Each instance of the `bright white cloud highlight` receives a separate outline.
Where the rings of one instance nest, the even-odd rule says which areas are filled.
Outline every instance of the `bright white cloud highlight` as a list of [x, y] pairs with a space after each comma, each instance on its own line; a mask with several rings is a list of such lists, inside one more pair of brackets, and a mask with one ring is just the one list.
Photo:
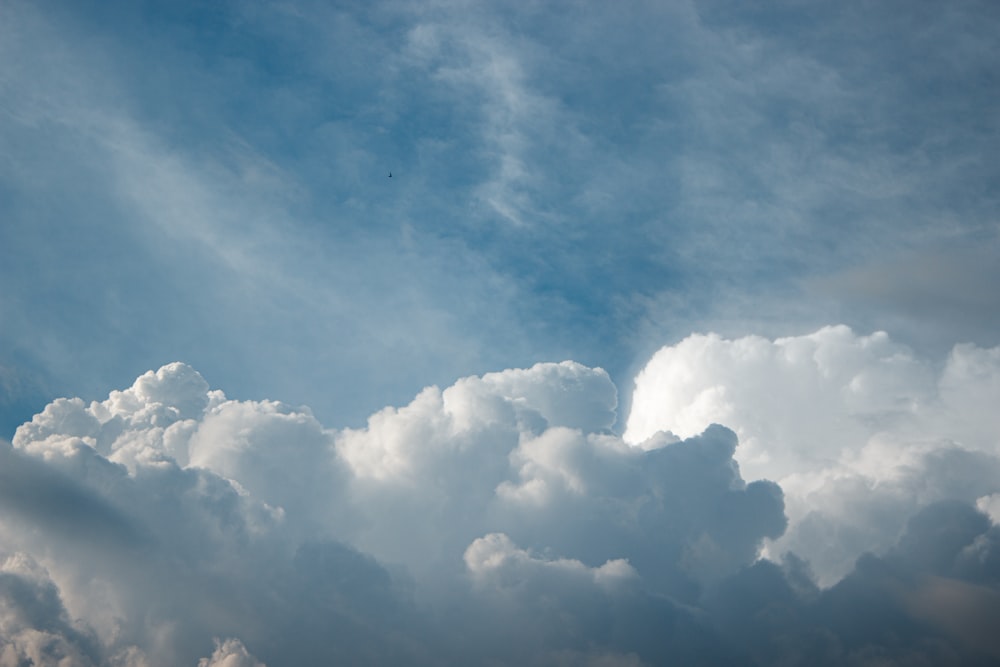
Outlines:
[[715, 422], [726, 424], [739, 435], [741, 445], [735, 456], [749, 479], [767, 478], [780, 483], [786, 495], [791, 528], [773, 552], [790, 547], [809, 559], [824, 581], [831, 582], [848, 571], [857, 556], [869, 549], [884, 550], [893, 542], [914, 505], [957, 496], [969, 502], [994, 490], [1000, 441], [1000, 415], [991, 406], [1000, 405], [1000, 350], [958, 344], [942, 364], [921, 358], [882, 332], [862, 336], [841, 325], [807, 335], [770, 340], [753, 336], [728, 341], [716, 335], [694, 335], [657, 352], [638, 375], [624, 440], [639, 446], [659, 430], [686, 437]]

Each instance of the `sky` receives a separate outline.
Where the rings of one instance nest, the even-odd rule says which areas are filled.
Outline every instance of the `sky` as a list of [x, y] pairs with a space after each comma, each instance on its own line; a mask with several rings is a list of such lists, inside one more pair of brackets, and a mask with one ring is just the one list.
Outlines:
[[1000, 174], [1000, 10], [993, 2], [857, 1], [405, 2], [0, 0], [0, 664], [233, 667], [303, 663], [470, 665], [995, 664], [1000, 654], [991, 630], [1000, 620]]

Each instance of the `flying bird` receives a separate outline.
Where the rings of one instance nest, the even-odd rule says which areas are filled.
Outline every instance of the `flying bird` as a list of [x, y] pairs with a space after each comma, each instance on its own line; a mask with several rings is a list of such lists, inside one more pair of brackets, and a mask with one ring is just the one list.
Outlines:
[[391, 172], [389, 172], [388, 177], [391, 178], [392, 176]]

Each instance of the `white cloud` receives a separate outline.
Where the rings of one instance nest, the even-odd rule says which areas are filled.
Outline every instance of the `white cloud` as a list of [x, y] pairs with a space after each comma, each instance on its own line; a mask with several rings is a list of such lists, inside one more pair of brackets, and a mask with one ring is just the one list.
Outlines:
[[843, 447], [860, 446], [863, 434], [894, 426], [908, 418], [918, 403], [934, 390], [929, 370], [904, 347], [894, 343], [883, 332], [860, 338], [845, 327], [828, 327], [810, 335], [772, 340], [752, 336], [728, 341], [715, 335], [694, 335], [657, 352], [638, 375], [624, 438], [637, 445], [660, 429], [687, 437], [714, 422], [730, 425], [741, 437], [740, 463], [749, 476], [777, 478], [823, 465]]
[[916, 505], [956, 496], [970, 502], [995, 490], [990, 471], [998, 469], [1000, 419], [990, 406], [1000, 402], [1000, 350], [958, 344], [942, 364], [923, 359], [882, 332], [863, 337], [842, 326], [828, 327], [808, 335], [770, 340], [754, 336], [731, 340], [712, 335], [695, 335], [657, 352], [639, 374], [624, 439], [638, 446], [659, 429], [685, 437], [716, 421], [734, 428], [742, 443], [735, 457], [749, 479], [766, 478], [779, 482], [785, 491], [791, 527], [771, 553], [790, 548], [809, 559], [824, 582], [830, 582], [847, 572], [862, 551], [887, 549]]
[[[405, 408], [384, 410], [370, 418], [368, 428], [338, 433], [337, 450], [351, 471], [350, 497], [364, 520], [355, 543], [384, 561], [431, 569], [446, 567], [470, 542], [486, 533], [503, 533], [535, 550], [552, 549], [562, 556], [579, 558], [590, 566], [627, 556], [645, 577], [658, 578], [653, 562], [671, 561], [671, 574], [655, 583], [667, 590], [687, 578], [711, 580], [752, 558], [763, 535], [778, 536], [783, 526], [780, 491], [764, 482], [746, 487], [731, 466], [735, 438], [725, 428], [710, 429], [705, 435], [648, 452], [635, 451], [605, 429], [613, 422], [616, 391], [604, 372], [565, 362], [462, 379], [444, 391], [429, 387]], [[692, 559], [684, 554], [710, 541], [726, 556], [715, 561]], [[722, 529], [715, 514], [726, 507], [746, 520], [742, 530]], [[698, 516], [677, 517], [680, 504]]]

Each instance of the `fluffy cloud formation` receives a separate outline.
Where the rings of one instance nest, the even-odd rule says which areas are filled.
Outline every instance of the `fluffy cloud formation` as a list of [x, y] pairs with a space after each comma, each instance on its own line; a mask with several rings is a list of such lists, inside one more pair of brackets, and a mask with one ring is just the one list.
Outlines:
[[[102, 401], [57, 400], [19, 429], [4, 455], [2, 540], [11, 552], [31, 555], [49, 573], [54, 625], [25, 624], [25, 632], [57, 632], [65, 648], [97, 662], [123, 654], [155, 664], [245, 664], [252, 654], [269, 663], [326, 658], [362, 663], [503, 660], [638, 660], [642, 651], [623, 639], [590, 640], [612, 601], [623, 615], [636, 604], [654, 604], [668, 617], [688, 616], [681, 603], [694, 603], [702, 590], [754, 560], [762, 538], [779, 536], [784, 526], [781, 490], [769, 482], [744, 483], [733, 466], [734, 434], [721, 426], [682, 442], [665, 441], [646, 452], [629, 446], [611, 433], [618, 394], [604, 371], [566, 362], [463, 379], [446, 389], [427, 388], [405, 407], [387, 408], [371, 417], [366, 429], [324, 429], [307, 410], [268, 401], [230, 401], [187, 365], [171, 363]], [[497, 623], [511, 625], [527, 609], [534, 640], [489, 645]], [[467, 627], [464, 635], [487, 643], [452, 641], [446, 630], [453, 622]], [[73, 635], [68, 619], [87, 619]], [[86, 635], [90, 653], [75, 648]]]
[[724, 423], [738, 433], [741, 445], [735, 456], [746, 477], [774, 479], [784, 488], [791, 527], [774, 551], [790, 548], [809, 559], [823, 581], [832, 582], [847, 572], [862, 552], [889, 548], [915, 507], [946, 498], [974, 502], [997, 491], [1000, 468], [1000, 416], [993, 406], [1000, 405], [1000, 348], [985, 349], [970, 345], [957, 345], [942, 365], [922, 359], [881, 331], [864, 337], [843, 326], [824, 328], [812, 334], [772, 340], [753, 336], [728, 341], [715, 335], [693, 335], [656, 353], [637, 377], [633, 403], [624, 438], [637, 446], [660, 429], [686, 438], [714, 422]]
[[[23, 426], [0, 452], [0, 545], [6, 554], [0, 577], [0, 664], [257, 666], [265, 663], [618, 665], [770, 663], [808, 659], [816, 664], [947, 656], [973, 664], [998, 656], [981, 620], [999, 617], [996, 531], [989, 518], [999, 477], [983, 424], [964, 424], [962, 433], [985, 436], [969, 446], [932, 439], [903, 458], [872, 487], [862, 475], [888, 441], [905, 453], [904, 434], [950, 409], [996, 385], [994, 352], [960, 347], [940, 374], [882, 336], [858, 338], [845, 329], [828, 329], [800, 340], [743, 342], [753, 362], [741, 367], [732, 342], [709, 336], [660, 351], [641, 376], [627, 439], [613, 434], [618, 393], [605, 372], [567, 361], [461, 379], [448, 388], [427, 387], [407, 405], [372, 414], [364, 428], [336, 430], [322, 426], [308, 410], [270, 401], [230, 401], [186, 364], [169, 364], [100, 402], [59, 398]], [[820, 421], [812, 452], [782, 438], [803, 428], [810, 415], [766, 412], [785, 395], [809, 402], [805, 386], [826, 397], [843, 396], [846, 434], [865, 435], [866, 424], [882, 424], [881, 437], [847, 446], [836, 475], [825, 466], [822, 449], [837, 442]], [[830, 589], [819, 588], [810, 573], [814, 553], [832, 525], [845, 531], [847, 509], [856, 512], [861, 537], [843, 533], [847, 551], [875, 548]], [[783, 487], [766, 479], [744, 480], [739, 471], [769, 461], [800, 506], [821, 496], [801, 496], [799, 478], [812, 478], [829, 511], [792, 515], [788, 532]], [[674, 433], [658, 432], [647, 393], [663, 356], [687, 371], [660, 417]], [[884, 625], [859, 634], [850, 619], [871, 606], [873, 596], [890, 616]], [[722, 395], [735, 430], [695, 419], [708, 414]], [[770, 380], [775, 392], [739, 393], [757, 381]], [[740, 416], [751, 414], [772, 431], [752, 430]], [[816, 419], [837, 420], [836, 410], [815, 409]], [[766, 369], [779, 361], [789, 366], [783, 375]], [[763, 547], [778, 561], [757, 560]], [[688, 410], [677, 396], [692, 396]]]

